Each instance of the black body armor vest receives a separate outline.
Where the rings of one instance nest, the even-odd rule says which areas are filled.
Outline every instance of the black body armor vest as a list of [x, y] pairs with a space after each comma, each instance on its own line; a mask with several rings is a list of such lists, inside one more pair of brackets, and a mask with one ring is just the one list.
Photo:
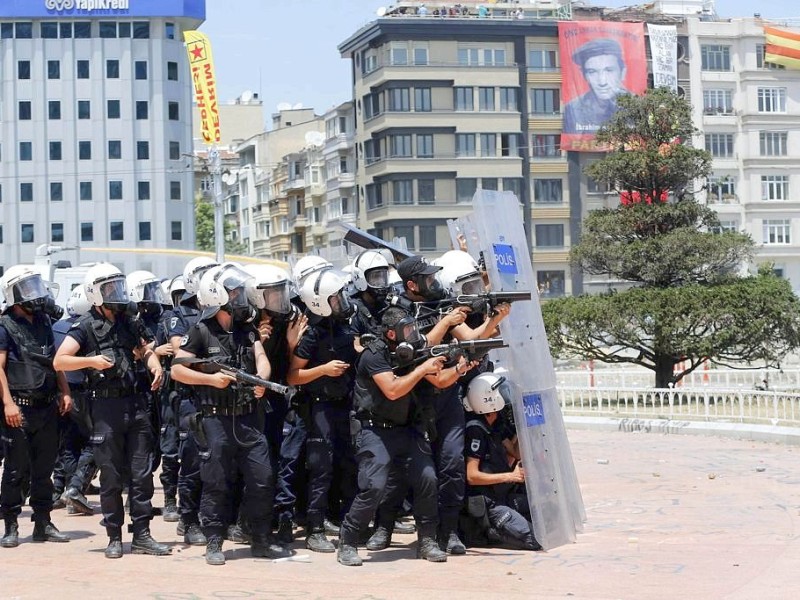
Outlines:
[[76, 325], [85, 333], [90, 349], [86, 356], [105, 355], [113, 361], [114, 366], [103, 371], [88, 368], [87, 373], [90, 388], [100, 393], [113, 388], [120, 388], [129, 391], [131, 395], [135, 392], [136, 376], [135, 360], [133, 352], [141, 343], [139, 328], [132, 319], [126, 318], [113, 322], [109, 321], [90, 312], [79, 320]]
[[[384, 395], [371, 376], [359, 373], [357, 369], [357, 373], [353, 395], [353, 404], [358, 416], [366, 418], [376, 417], [381, 420], [398, 425], [407, 425], [409, 421], [409, 416], [411, 401], [410, 393], [401, 398], [391, 401]], [[364, 353], [385, 354], [388, 360], [389, 352], [387, 344], [382, 340], [376, 340], [365, 346]]]
[[53, 394], [56, 390], [56, 374], [52, 363], [55, 352], [54, 338], [49, 318], [43, 314], [35, 314], [33, 323], [29, 325], [18, 322], [9, 315], [0, 316], [0, 321], [17, 348], [18, 356], [7, 355], [6, 373], [10, 391], [16, 395], [27, 397], [43, 397]]

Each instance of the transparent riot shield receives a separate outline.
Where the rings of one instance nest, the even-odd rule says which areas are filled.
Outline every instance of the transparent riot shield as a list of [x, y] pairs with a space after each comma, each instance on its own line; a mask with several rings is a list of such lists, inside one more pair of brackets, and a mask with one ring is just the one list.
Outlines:
[[466, 217], [449, 223], [451, 237], [456, 248], [463, 247], [477, 260], [484, 259], [493, 291], [532, 291], [532, 301], [514, 302], [509, 316], [500, 325], [502, 336], [509, 348], [496, 351], [496, 365], [506, 368], [513, 392], [513, 409], [526, 478], [526, 485], [536, 539], [544, 549], [552, 549], [574, 541], [586, 518], [583, 502], [555, 389], [556, 379], [543, 322], [534, 275], [522, 222], [518, 199], [510, 192], [478, 190], [473, 199], [474, 212]]

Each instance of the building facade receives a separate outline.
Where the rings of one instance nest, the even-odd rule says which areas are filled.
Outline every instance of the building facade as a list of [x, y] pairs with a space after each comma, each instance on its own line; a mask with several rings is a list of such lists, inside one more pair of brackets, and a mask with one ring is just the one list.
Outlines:
[[192, 152], [192, 89], [181, 31], [198, 27], [205, 18], [205, 0], [121, 0], [109, 8], [83, 8], [82, 3], [51, 3], [40, 0], [0, 2], [0, 152], [0, 186], [1, 266], [32, 262], [36, 246], [50, 243], [75, 248], [57, 256], [75, 263], [106, 260], [128, 271], [144, 268], [166, 277], [180, 269], [186, 260], [157, 250], [194, 248], [192, 163], [183, 155]]

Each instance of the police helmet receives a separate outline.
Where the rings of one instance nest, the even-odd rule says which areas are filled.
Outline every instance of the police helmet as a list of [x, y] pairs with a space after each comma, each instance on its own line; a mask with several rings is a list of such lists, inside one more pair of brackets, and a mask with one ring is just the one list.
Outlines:
[[15, 265], [7, 270], [0, 281], [6, 309], [11, 306], [25, 302], [41, 302], [51, 295], [45, 282], [42, 278], [40, 273], [25, 265]]
[[279, 317], [289, 315], [292, 311], [292, 306], [290, 300], [290, 287], [289, 274], [283, 269], [274, 265], [262, 264], [251, 264], [243, 267], [253, 278], [246, 289], [250, 303], [258, 309], [266, 310], [270, 315]]
[[205, 272], [211, 268], [219, 265], [218, 262], [208, 257], [201, 256], [191, 259], [184, 268], [183, 273], [183, 280], [185, 287], [187, 293], [191, 295], [197, 294], [198, 289], [201, 278]]
[[486, 291], [477, 262], [466, 252], [459, 250], [451, 250], [434, 260], [433, 264], [443, 267], [436, 275], [445, 290], [452, 295], [472, 294], [478, 294]]
[[91, 305], [86, 297], [85, 291], [83, 285], [76, 285], [73, 289], [66, 303], [66, 311], [70, 317], [79, 317], [89, 312]]
[[464, 407], [466, 411], [478, 414], [485, 414], [497, 412], [503, 409], [505, 405], [511, 403], [511, 397], [505, 376], [490, 372], [486, 372], [478, 375], [469, 383], [466, 395], [463, 400]]
[[301, 258], [292, 266], [292, 277], [298, 289], [302, 287], [306, 279], [314, 273], [321, 271], [332, 269], [333, 265], [329, 261], [318, 255], [309, 255]]
[[84, 277], [84, 286], [87, 299], [92, 306], [113, 305], [127, 305], [130, 300], [124, 274], [116, 267], [109, 263], [97, 263], [88, 269]]
[[340, 273], [331, 269], [327, 269], [306, 277], [304, 282], [300, 287], [300, 297], [310, 312], [321, 317], [331, 316], [338, 319], [348, 319], [353, 313], [355, 309], [346, 292], [347, 281]]
[[365, 250], [356, 256], [352, 264], [352, 276], [353, 284], [357, 290], [362, 291], [369, 290], [378, 294], [385, 294], [389, 288], [389, 277], [390, 265], [383, 253], [375, 250]]
[[247, 294], [247, 286], [251, 284], [253, 277], [236, 264], [232, 263], [227, 263], [215, 266], [205, 271], [200, 280], [197, 292], [197, 299], [204, 309], [201, 318], [206, 319], [216, 314], [221, 308], [232, 313], [237, 310], [247, 309], [249, 305]]

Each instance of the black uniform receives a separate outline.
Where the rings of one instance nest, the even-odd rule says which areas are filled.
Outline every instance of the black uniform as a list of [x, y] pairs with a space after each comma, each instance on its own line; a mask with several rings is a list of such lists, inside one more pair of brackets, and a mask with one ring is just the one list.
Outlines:
[[[179, 435], [177, 423], [177, 403], [171, 402], [176, 398], [169, 393], [175, 388], [166, 375], [160, 389], [152, 393], [154, 397], [154, 408], [158, 411], [159, 437], [158, 445], [161, 461], [160, 481], [162, 485], [166, 504], [175, 503], [178, 490], [179, 468]], [[175, 318], [172, 310], [163, 312], [159, 319], [153, 319], [147, 316], [143, 317], [143, 321], [155, 339], [155, 347], [168, 343], [170, 336], [169, 327], [171, 319]]]
[[140, 346], [142, 339], [149, 342], [147, 331], [137, 321], [119, 314], [114, 322], [104, 318], [95, 307], [75, 323], [68, 333], [79, 344], [79, 356], [93, 356], [101, 353], [113, 358], [114, 366], [103, 371], [88, 369], [87, 374], [91, 396], [91, 409], [93, 425], [92, 439], [95, 460], [100, 469], [100, 502], [104, 517], [103, 522], [110, 538], [119, 540], [124, 519], [122, 489], [130, 483], [129, 495], [132, 530], [135, 536], [149, 532], [149, 522], [152, 517], [152, 498], [154, 490], [152, 472], [155, 433], [150, 418], [147, 399], [137, 388], [133, 351]]
[[308, 530], [312, 532], [322, 532], [330, 494], [336, 501], [332, 503], [335, 508], [331, 517], [339, 522], [349, 508], [356, 491], [355, 477], [356, 473], [350, 428], [351, 393], [353, 380], [354, 365], [358, 356], [354, 347], [354, 333], [348, 323], [329, 318], [324, 318], [309, 328], [294, 351], [297, 357], [309, 361], [304, 369], [310, 369], [327, 363], [333, 360], [340, 360], [351, 365], [340, 377], [323, 376], [303, 385], [310, 403], [310, 414], [307, 426], [307, 459], [309, 474], [307, 517]]
[[[200, 439], [200, 471], [203, 487], [200, 509], [200, 518], [204, 533], [209, 538], [223, 538], [232, 512], [230, 495], [237, 472], [243, 477], [245, 489], [241, 511], [252, 529], [254, 548], [267, 544], [272, 519], [274, 487], [272, 466], [267, 442], [263, 432], [263, 421], [257, 411], [258, 403], [250, 391], [233, 384], [223, 390], [201, 385], [193, 387], [203, 416], [202, 425], [205, 438], [205, 447]], [[181, 348], [199, 358], [224, 358], [233, 366], [255, 374], [255, 364], [252, 348], [259, 334], [251, 325], [227, 333], [212, 316], [193, 325], [182, 341]]]
[[[388, 487], [408, 478], [412, 486], [414, 495], [414, 514], [420, 536], [431, 537], [435, 535], [437, 523], [437, 479], [428, 443], [411, 424], [411, 394], [390, 402], [373, 380], [374, 375], [392, 371], [389, 348], [383, 340], [376, 340], [367, 346], [358, 359], [353, 400], [356, 417], [362, 425], [356, 439], [356, 458], [358, 462], [358, 477], [359, 491], [342, 523], [342, 543], [355, 546], [358, 534], [368, 527]], [[393, 515], [391, 521], [385, 525], [391, 531]]]
[[23, 479], [30, 477], [30, 505], [33, 510], [32, 521], [49, 524], [53, 501], [53, 487], [51, 476], [57, 457], [59, 436], [58, 430], [57, 387], [56, 373], [52, 366], [55, 349], [50, 317], [42, 313], [34, 313], [33, 321], [7, 314], [0, 318], [0, 350], [7, 351], [6, 375], [13, 400], [20, 408], [23, 418], [22, 427], [9, 427], [3, 418], [1, 428], [5, 462], [0, 489], [0, 512], [6, 523], [15, 522], [21, 512]]

